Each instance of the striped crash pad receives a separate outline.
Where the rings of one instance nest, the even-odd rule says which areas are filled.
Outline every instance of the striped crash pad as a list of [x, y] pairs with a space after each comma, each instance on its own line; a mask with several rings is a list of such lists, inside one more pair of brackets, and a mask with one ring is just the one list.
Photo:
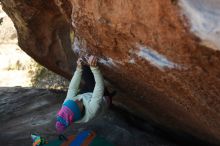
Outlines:
[[105, 139], [98, 136], [97, 136], [95, 132], [89, 131], [84, 131], [82, 132], [77, 135], [69, 135], [71, 136], [67, 137], [67, 140], [62, 140], [59, 138], [56, 139], [48, 142], [49, 143], [42, 146], [114, 146], [114, 145], [107, 141]]

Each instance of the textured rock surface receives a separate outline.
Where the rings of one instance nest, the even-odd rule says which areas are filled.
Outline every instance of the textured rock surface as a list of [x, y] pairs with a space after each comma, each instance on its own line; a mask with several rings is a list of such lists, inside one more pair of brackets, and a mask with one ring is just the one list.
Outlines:
[[201, 40], [190, 32], [191, 28], [188, 18], [183, 16], [182, 10], [177, 0], [168, 0], [164, 1], [158, 0], [119, 0], [115, 1], [111, 0], [67, 0], [32, 1], [22, 0], [18, 1], [12, 0], [1, 0], [3, 8], [12, 19], [18, 32], [20, 47], [39, 62], [52, 70], [69, 78], [71, 74], [71, 66], [74, 56], [72, 53], [69, 32], [71, 26], [74, 30], [76, 38], [75, 38], [73, 50], [75, 54], [92, 53], [100, 56], [101, 68], [106, 78], [117, 88], [127, 93], [129, 97], [116, 99], [133, 112], [145, 119], [151, 119], [153, 122], [171, 129], [188, 133], [210, 142], [220, 144], [220, 101], [219, 97], [220, 93], [220, 52], [211, 48], [201, 45]]

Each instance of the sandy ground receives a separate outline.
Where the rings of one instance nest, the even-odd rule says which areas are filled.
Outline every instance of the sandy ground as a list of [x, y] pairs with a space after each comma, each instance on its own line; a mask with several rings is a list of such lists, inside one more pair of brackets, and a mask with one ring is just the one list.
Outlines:
[[25, 68], [25, 66], [21, 64], [27, 64], [27, 66], [30, 66], [31, 63], [33, 63], [32, 59], [28, 56], [22, 51], [20, 49], [16, 44], [0, 44], [0, 86], [8, 86], [6, 87], [15, 86], [23, 86], [28, 87], [26, 86], [31, 86], [31, 76], [27, 71], [28, 68]]
[[0, 87], [10, 87], [17, 86], [28, 87], [47, 88], [66, 89], [68, 85], [69, 82], [65, 79], [58, 75], [48, 70], [40, 65], [36, 62], [23, 51], [20, 48], [17, 43], [17, 34], [12, 21], [11, 20], [2, 9], [0, 4], [0, 20], [2, 20], [1, 24], [0, 25]]
[[0, 7], [0, 17], [3, 21], [0, 26], [0, 86], [8, 86], [6, 87], [13, 86], [26, 86], [26, 87], [31, 85], [31, 77], [27, 71], [27, 68], [24, 66], [29, 66], [32, 62], [33, 64], [33, 60], [21, 50], [17, 44], [17, 36], [16, 31], [12, 22], [8, 16], [2, 11], [1, 6]]

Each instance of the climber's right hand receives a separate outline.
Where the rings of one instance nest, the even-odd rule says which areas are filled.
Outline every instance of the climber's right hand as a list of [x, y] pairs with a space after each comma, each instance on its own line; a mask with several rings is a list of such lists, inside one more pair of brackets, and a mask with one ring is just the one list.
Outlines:
[[77, 64], [77, 68], [82, 68], [83, 63], [83, 59], [80, 57], [79, 59], [78, 57]]

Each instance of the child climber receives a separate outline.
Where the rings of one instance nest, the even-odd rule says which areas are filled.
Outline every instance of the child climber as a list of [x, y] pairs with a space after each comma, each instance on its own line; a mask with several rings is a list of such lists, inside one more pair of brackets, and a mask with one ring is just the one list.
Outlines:
[[110, 105], [111, 101], [111, 97], [110, 95], [104, 96], [104, 83], [102, 75], [97, 65], [97, 58], [94, 56], [90, 56], [87, 61], [88, 65], [89, 65], [93, 75], [94, 75], [94, 78], [90, 79], [91, 81], [89, 81], [92, 85], [92, 80], [94, 83], [94, 88], [93, 92], [89, 92], [80, 94], [77, 94], [78, 92], [79, 87], [82, 75], [83, 67], [83, 59], [79, 58], [77, 62], [77, 67], [75, 72], [71, 80], [67, 94], [66, 98], [63, 103], [63, 104], [57, 115], [56, 125], [56, 129], [59, 134], [63, 133], [66, 128], [73, 122], [78, 123], [85, 123], [93, 119], [100, 113], [106, 109]]

